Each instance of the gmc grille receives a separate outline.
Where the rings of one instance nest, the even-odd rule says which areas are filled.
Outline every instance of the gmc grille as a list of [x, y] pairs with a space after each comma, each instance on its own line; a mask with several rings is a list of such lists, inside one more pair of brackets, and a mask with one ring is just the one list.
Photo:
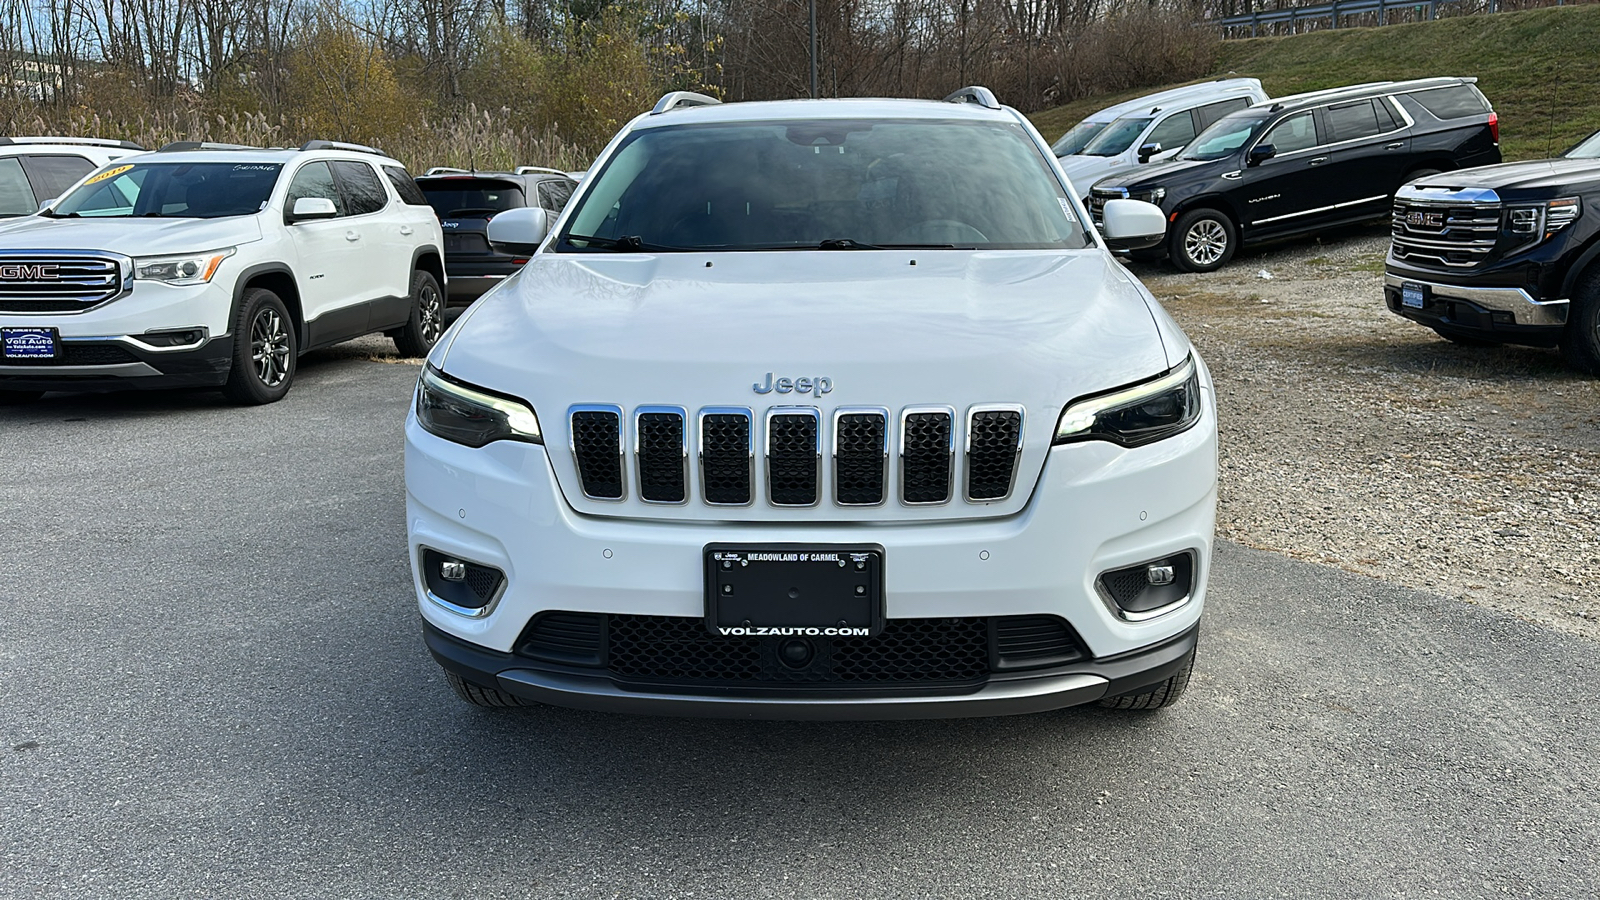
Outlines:
[[[823, 502], [825, 492], [840, 507], [881, 505], [889, 499], [889, 449], [896, 420], [884, 408], [840, 408], [828, 415], [815, 407], [773, 407], [760, 416], [745, 407], [712, 407], [701, 410], [691, 426], [689, 414], [681, 407], [647, 406], [634, 409], [631, 417], [633, 462], [625, 461], [624, 412], [619, 406], [585, 404], [570, 408], [571, 449], [584, 496], [592, 500], [621, 501], [627, 497], [627, 470], [632, 468], [640, 500], [650, 503], [681, 504], [695, 493], [689, 479], [691, 458], [697, 461], [699, 499], [710, 505], [748, 506], [760, 496], [772, 507], [811, 507]], [[906, 505], [945, 504], [955, 499], [958, 469], [962, 475], [962, 498], [974, 504], [1006, 500], [1014, 489], [1024, 438], [1023, 409], [1013, 404], [973, 407], [962, 420], [948, 407], [914, 407], [903, 410], [898, 419], [898, 497]], [[965, 451], [958, 467], [956, 446], [963, 434]], [[831, 467], [824, 465], [823, 446], [831, 446]], [[759, 443], [762, 465], [755, 465]]]
[[1450, 268], [1468, 268], [1485, 261], [1496, 246], [1501, 226], [1501, 203], [1425, 203], [1397, 200], [1394, 204], [1391, 220], [1392, 252], [1396, 259], [1413, 264]]
[[0, 253], [0, 313], [70, 313], [81, 312], [122, 295], [124, 283], [124, 263], [113, 256], [60, 252], [14, 251]]

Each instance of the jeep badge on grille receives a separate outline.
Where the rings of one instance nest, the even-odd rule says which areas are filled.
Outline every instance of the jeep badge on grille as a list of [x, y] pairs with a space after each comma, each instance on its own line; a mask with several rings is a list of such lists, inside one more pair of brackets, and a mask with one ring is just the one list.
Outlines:
[[833, 383], [831, 378], [822, 376], [791, 378], [787, 377], [775, 378], [774, 373], [770, 372], [765, 374], [765, 382], [756, 382], [751, 386], [757, 394], [766, 394], [775, 390], [779, 393], [785, 394], [793, 392], [804, 394], [808, 393], [818, 397], [833, 391]]

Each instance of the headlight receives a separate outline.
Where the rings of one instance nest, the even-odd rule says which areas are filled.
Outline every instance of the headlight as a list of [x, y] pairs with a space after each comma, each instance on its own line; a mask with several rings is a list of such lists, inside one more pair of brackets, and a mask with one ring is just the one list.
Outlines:
[[542, 434], [535, 412], [525, 402], [491, 394], [451, 379], [428, 364], [419, 379], [416, 401], [417, 418], [424, 430], [451, 441], [473, 447], [481, 447], [498, 440], [512, 440], [543, 444]]
[[1129, 198], [1158, 205], [1163, 201], [1166, 194], [1165, 188], [1157, 187], [1146, 190], [1130, 192]]
[[1581, 212], [1581, 199], [1574, 197], [1551, 200], [1545, 203], [1526, 205], [1515, 205], [1508, 208], [1505, 229], [1512, 234], [1528, 238], [1529, 244], [1546, 240], [1576, 220]]
[[1054, 444], [1088, 440], [1108, 440], [1126, 447], [1140, 446], [1181, 433], [1197, 423], [1202, 410], [1197, 366], [1191, 356], [1168, 373], [1153, 380], [1098, 396], [1075, 401], [1064, 410], [1060, 418]]
[[223, 260], [235, 253], [235, 248], [231, 247], [199, 254], [140, 258], [134, 260], [134, 278], [159, 281], [174, 285], [190, 285], [206, 283], [210, 281]]

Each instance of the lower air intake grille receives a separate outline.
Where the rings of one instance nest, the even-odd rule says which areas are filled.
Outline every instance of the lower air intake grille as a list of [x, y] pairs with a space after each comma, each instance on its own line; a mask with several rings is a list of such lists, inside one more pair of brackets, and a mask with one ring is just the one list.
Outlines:
[[590, 498], [616, 500], [623, 498], [622, 448], [620, 425], [620, 409], [575, 408], [571, 413], [572, 444], [584, 492]]
[[817, 410], [793, 410], [772, 412], [767, 419], [768, 486], [771, 504], [779, 506], [809, 506], [818, 503], [820, 448], [820, 419]]
[[1101, 577], [1101, 582], [1107, 592], [1118, 605], [1126, 605], [1143, 592], [1148, 585], [1148, 577], [1144, 568], [1137, 566], [1104, 573]]
[[902, 498], [907, 504], [934, 504], [950, 500], [950, 483], [953, 454], [952, 439], [952, 414], [948, 411], [908, 411], [903, 418], [902, 452]]
[[646, 501], [681, 504], [686, 498], [685, 469], [687, 448], [685, 442], [685, 414], [680, 410], [651, 410], [639, 410], [637, 417], [638, 458], [640, 495]]
[[59, 344], [59, 355], [54, 358], [5, 358], [0, 364], [7, 365], [62, 366], [111, 365], [139, 362], [140, 358], [126, 348], [113, 344], [88, 344], [65, 341]]
[[837, 415], [835, 441], [835, 480], [836, 502], [841, 505], [877, 505], [885, 500], [887, 448], [887, 414], [883, 412], [847, 412]]
[[602, 662], [603, 642], [605, 636], [604, 617], [595, 613], [549, 612], [536, 616], [524, 630], [517, 644], [517, 653], [524, 656], [553, 662], [595, 666]]
[[1003, 499], [1010, 493], [1020, 447], [1022, 416], [1018, 410], [974, 410], [971, 415], [968, 434], [968, 453], [967, 498], [974, 501]]
[[752, 462], [751, 419], [749, 410], [719, 410], [704, 412], [701, 417], [701, 459], [704, 497], [707, 503], [722, 505], [743, 505], [751, 503], [751, 466]]
[[1048, 615], [999, 617], [993, 620], [997, 667], [1003, 670], [1039, 667], [1066, 663], [1087, 658], [1088, 654], [1073, 629], [1060, 617]]

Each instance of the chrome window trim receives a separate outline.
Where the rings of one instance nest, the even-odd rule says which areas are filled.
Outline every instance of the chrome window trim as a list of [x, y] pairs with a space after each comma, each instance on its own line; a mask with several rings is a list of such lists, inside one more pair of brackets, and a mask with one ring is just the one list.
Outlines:
[[[692, 491], [690, 479], [689, 454], [688, 416], [685, 407], [666, 405], [642, 405], [633, 410], [633, 439], [636, 482], [639, 486], [639, 498], [642, 503], [663, 506], [687, 506]], [[644, 414], [659, 414], [676, 415], [680, 421], [680, 464], [683, 481], [683, 498], [675, 501], [650, 499], [645, 496], [641, 446], [642, 432], [640, 420]]]
[[[752, 408], [735, 406], [701, 407], [696, 416], [696, 450], [701, 488], [700, 495], [705, 505], [715, 507], [749, 507], [754, 504], [757, 488], [755, 484], [754, 445], [756, 429]], [[706, 495], [704, 429], [706, 417], [711, 415], [743, 415], [747, 421], [747, 473], [749, 488], [749, 499], [739, 503], [712, 502]]]
[[[818, 407], [796, 405], [769, 407], [763, 417], [763, 450], [765, 490], [768, 505], [779, 508], [811, 508], [819, 506], [824, 492], [821, 459], [823, 417]], [[813, 470], [815, 489], [814, 499], [809, 503], [800, 504], [780, 503], [773, 499], [772, 466], [772, 442], [771, 433], [773, 418], [781, 415], [808, 415], [814, 420], [816, 428], [813, 443]]]
[[[1325, 152], [1356, 143], [1375, 140], [1406, 130], [1414, 125], [1414, 121], [1401, 110], [1402, 116], [1406, 124], [1399, 127], [1371, 135], [1330, 143], [1319, 143], [1312, 147], [1273, 156], [1272, 160], [1289, 159], [1304, 154]], [[1321, 110], [1324, 114], [1332, 106], [1359, 102], [1363, 100], [1376, 100], [1389, 98], [1388, 93], [1376, 96], [1351, 98], [1298, 109], [1284, 111], [1282, 115], [1271, 123], [1244, 151], [1244, 158], [1248, 158], [1249, 151], [1265, 141], [1266, 136], [1283, 121], [1292, 116], [1311, 112], [1315, 121], [1315, 113]], [[1399, 108], [1399, 104], [1390, 104], [1391, 111]]]
[[1248, 224], [1255, 225], [1260, 225], [1313, 214], [1387, 199], [1388, 195], [1384, 194], [1317, 208], [1253, 221]]
[[[984, 504], [1000, 503], [1008, 500], [1015, 492], [1025, 438], [1027, 420], [1024, 408], [1021, 404], [976, 404], [969, 408], [966, 419], [965, 452], [963, 479], [963, 498], [967, 503]], [[972, 498], [971, 491], [973, 418], [982, 412], [1015, 412], [1018, 416], [1018, 426], [1017, 445], [1014, 453], [1012, 469], [1006, 494], [992, 498]]]
[[[625, 458], [626, 452], [626, 430], [622, 407], [612, 404], [574, 404], [568, 407], [566, 418], [569, 436], [569, 449], [578, 478], [578, 487], [586, 499], [599, 502], [616, 503], [624, 502], [628, 495], [627, 467]], [[593, 412], [612, 413], [616, 415], [618, 424], [618, 438], [617, 451], [619, 470], [620, 491], [618, 497], [602, 497], [589, 494], [584, 486], [583, 469], [576, 450], [575, 431], [573, 424], [574, 415], [581, 412]]]
[[[959, 421], [952, 406], [938, 405], [922, 406], [909, 406], [902, 409], [899, 420], [899, 468], [900, 474], [897, 493], [903, 506], [914, 507], [927, 507], [948, 505], [955, 497], [954, 469]], [[913, 502], [906, 499], [905, 484], [906, 423], [911, 414], [942, 413], [948, 416], [950, 421], [950, 432], [947, 444], [947, 461], [945, 481], [947, 489], [945, 499], [939, 501]]]
[[[885, 505], [891, 492], [890, 477], [890, 444], [891, 422], [890, 411], [884, 407], [839, 407], [834, 410], [832, 416], [831, 449], [834, 478], [833, 502], [836, 506], [848, 508], [871, 508]], [[880, 466], [882, 490], [879, 501], [871, 503], [847, 503], [840, 501], [837, 494], [839, 481], [838, 476], [839, 463], [838, 446], [840, 430], [839, 425], [841, 418], [848, 415], [875, 415], [883, 417], [883, 436], [881, 446], [881, 462]]]

